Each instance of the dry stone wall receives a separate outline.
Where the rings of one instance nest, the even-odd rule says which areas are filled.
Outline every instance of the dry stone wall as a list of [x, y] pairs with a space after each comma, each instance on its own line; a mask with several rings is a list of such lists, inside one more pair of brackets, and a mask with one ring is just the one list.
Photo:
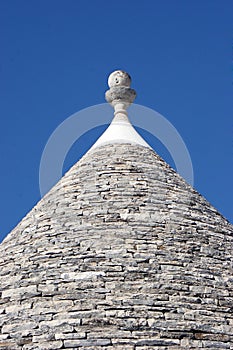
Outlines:
[[100, 147], [86, 154], [37, 205], [8, 236], [0, 247], [0, 349], [20, 350], [75, 349], [137, 350], [150, 349], [233, 349], [233, 297], [232, 252], [233, 230], [231, 225], [200, 195], [195, 191], [160, 158], [150, 149], [140, 146], [115, 144]]

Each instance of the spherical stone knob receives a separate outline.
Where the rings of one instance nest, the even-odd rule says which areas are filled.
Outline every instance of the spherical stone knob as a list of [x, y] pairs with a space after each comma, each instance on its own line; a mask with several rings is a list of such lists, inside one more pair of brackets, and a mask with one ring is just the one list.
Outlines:
[[135, 90], [131, 89], [130, 86], [131, 82], [131, 78], [128, 73], [125, 72], [121, 70], [117, 70], [110, 74], [109, 78], [108, 79], [108, 84], [110, 88], [105, 94], [105, 97], [108, 103], [109, 103], [115, 108], [116, 105], [120, 103], [123, 104], [125, 109], [133, 102], [136, 96], [136, 94]]
[[108, 79], [108, 84], [110, 88], [115, 87], [123, 86], [126, 87], [130, 87], [131, 82], [131, 78], [128, 73], [125, 72], [121, 70], [117, 70], [110, 74], [109, 78]]

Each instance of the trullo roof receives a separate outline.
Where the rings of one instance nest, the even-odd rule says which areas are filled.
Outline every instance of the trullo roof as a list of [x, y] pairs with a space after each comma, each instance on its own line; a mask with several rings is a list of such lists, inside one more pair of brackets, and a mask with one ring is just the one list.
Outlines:
[[93, 147], [30, 212], [8, 236], [0, 246], [0, 349], [20, 350], [73, 349], [139, 350], [152, 349], [233, 349], [233, 328], [232, 227], [205, 199], [192, 188], [153, 151], [128, 123], [126, 108], [133, 100], [135, 93], [130, 88], [130, 78], [125, 72], [117, 71], [110, 78], [110, 89], [106, 97], [115, 109], [114, 123]]

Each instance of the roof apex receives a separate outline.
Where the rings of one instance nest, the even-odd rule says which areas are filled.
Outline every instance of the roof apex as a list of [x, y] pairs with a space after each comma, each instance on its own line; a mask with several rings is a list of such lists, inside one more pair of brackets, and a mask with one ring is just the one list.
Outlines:
[[128, 116], [127, 109], [133, 102], [136, 96], [136, 91], [130, 88], [131, 82], [131, 78], [128, 73], [121, 70], [117, 70], [110, 74], [108, 80], [108, 84], [110, 89], [106, 91], [105, 96], [107, 101], [114, 109], [114, 117], [111, 124], [107, 129], [96, 142], [91, 149], [98, 147], [101, 145], [111, 143], [127, 143], [138, 144], [145, 147], [151, 148], [143, 138], [139, 134], [132, 125], [129, 120]]

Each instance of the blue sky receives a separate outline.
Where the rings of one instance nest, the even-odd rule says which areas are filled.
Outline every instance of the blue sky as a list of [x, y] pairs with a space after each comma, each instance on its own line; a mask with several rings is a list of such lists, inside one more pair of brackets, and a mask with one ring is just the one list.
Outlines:
[[[149, 107], [159, 112], [175, 126], [185, 142], [191, 156], [194, 169], [195, 182], [194, 187], [226, 217], [233, 223], [232, 187], [233, 159], [232, 45], [233, 41], [233, 1], [199, 0], [194, 1], [180, 0], [149, 0], [145, 1], [129, 0], [108, 1], [60, 0], [39, 1], [31, 0], [1, 0], [0, 5], [0, 99], [1, 133], [0, 143], [1, 157], [0, 188], [1, 192], [0, 203], [0, 239], [2, 239], [40, 199], [39, 184], [39, 169], [41, 154], [50, 135], [61, 122], [74, 113], [87, 107], [105, 102], [104, 93], [107, 88], [107, 78], [109, 73], [116, 69], [123, 69], [129, 72], [133, 80], [132, 86], [137, 92], [136, 103]], [[99, 127], [82, 138], [70, 151], [65, 161], [64, 172], [72, 165], [104, 128]], [[157, 151], [172, 165], [171, 158], [159, 143]]]

